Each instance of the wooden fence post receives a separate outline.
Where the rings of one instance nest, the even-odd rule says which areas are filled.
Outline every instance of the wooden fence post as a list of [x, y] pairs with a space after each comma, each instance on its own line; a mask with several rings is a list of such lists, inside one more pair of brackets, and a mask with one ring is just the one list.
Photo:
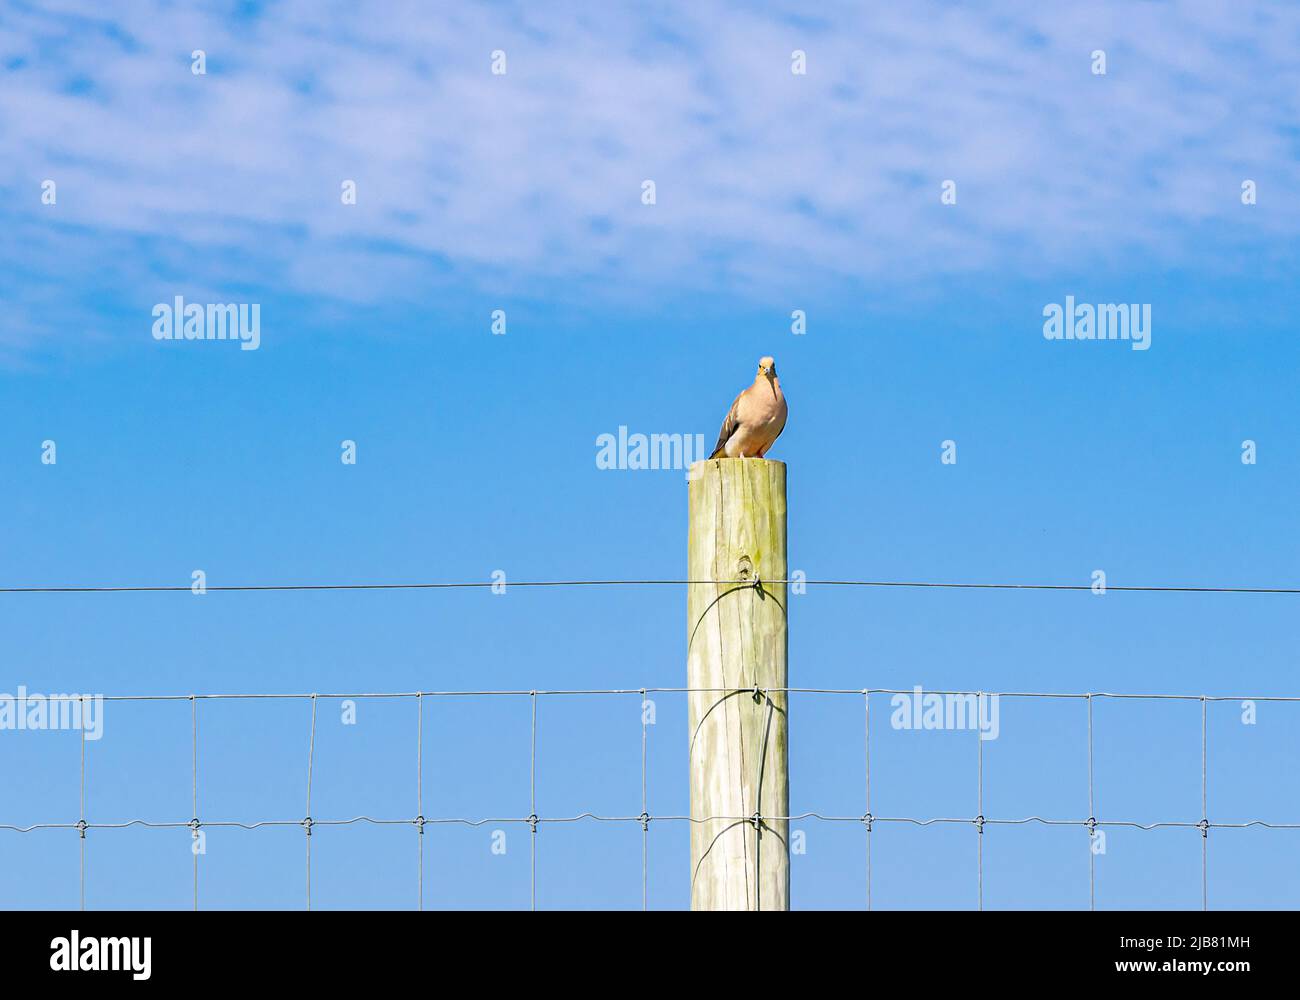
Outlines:
[[688, 586], [688, 685], [689, 698], [692, 910], [789, 909], [789, 821], [757, 818], [788, 815], [788, 699], [787, 688], [787, 588], [786, 581], [786, 464], [770, 460], [725, 458], [694, 463], [690, 476], [688, 580], [695, 581], [744, 581], [736, 583], [693, 583]]

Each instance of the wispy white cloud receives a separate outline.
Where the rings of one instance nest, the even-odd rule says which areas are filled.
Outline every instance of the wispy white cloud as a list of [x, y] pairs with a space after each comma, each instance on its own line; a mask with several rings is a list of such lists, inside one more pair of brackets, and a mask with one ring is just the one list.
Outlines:
[[[74, 270], [118, 289], [172, 282], [262, 284], [353, 301], [420, 295], [439, 285], [618, 296], [674, 288], [771, 297], [827, 281], [871, 284], [920, 283], [949, 274], [1149, 265], [1228, 267], [1241, 244], [1289, 254], [1300, 221], [1300, 9], [1284, 5], [1157, 4], [827, 5], [808, 17], [796, 7], [680, 3], [633, 10], [605, 4], [467, 5], [284, 2], [265, 6], [69, 3], [9, 4], [0, 15], [0, 220], [10, 233], [0, 264], [26, 278], [11, 298], [44, 302], [38, 284]], [[1260, 204], [1246, 215], [1237, 195], [1245, 177], [1260, 183]], [[58, 208], [39, 206], [39, 182], [58, 181]], [[939, 205], [941, 180], [958, 182], [957, 207]], [[358, 182], [359, 205], [339, 204], [342, 179]], [[39, 332], [31, 318], [10, 323], [10, 340]], [[208, 75], [190, 74], [190, 50], [206, 51]], [[791, 50], [807, 51], [807, 76], [790, 73]], [[1107, 51], [1107, 76], [1090, 73], [1092, 50]], [[507, 75], [489, 73], [492, 50], [507, 52]], [[640, 204], [640, 183], [657, 183], [658, 205]]]

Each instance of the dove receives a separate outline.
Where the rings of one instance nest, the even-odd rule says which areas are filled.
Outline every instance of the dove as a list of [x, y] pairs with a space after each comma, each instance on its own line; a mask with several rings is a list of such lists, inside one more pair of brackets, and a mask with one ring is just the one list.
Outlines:
[[713, 453], [710, 458], [764, 457], [785, 426], [788, 410], [777, 376], [774, 359], [770, 357], [762, 357], [754, 383], [736, 397], [724, 421]]

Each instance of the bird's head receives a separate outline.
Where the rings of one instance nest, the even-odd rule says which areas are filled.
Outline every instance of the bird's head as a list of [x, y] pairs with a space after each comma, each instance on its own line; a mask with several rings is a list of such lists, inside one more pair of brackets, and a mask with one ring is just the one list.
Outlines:
[[774, 358], [769, 356], [761, 357], [759, 362], [757, 376], [769, 379], [775, 379], [777, 375]]

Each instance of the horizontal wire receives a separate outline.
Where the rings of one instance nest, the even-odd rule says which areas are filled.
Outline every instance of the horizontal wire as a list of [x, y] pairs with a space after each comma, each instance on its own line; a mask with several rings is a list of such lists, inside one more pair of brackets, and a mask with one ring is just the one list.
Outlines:
[[[253, 693], [200, 693], [151, 695], [39, 694], [16, 695], [0, 693], [0, 701], [9, 700], [18, 703], [41, 702], [80, 702], [85, 700], [124, 701], [259, 700], [360, 699], [405, 699], [431, 697], [463, 697], [604, 696], [659, 694], [721, 693], [737, 694], [757, 691], [765, 695], [774, 693], [844, 695], [918, 695], [918, 689], [789, 687], [759, 686], [755, 687], [655, 687], [600, 689], [530, 689], [436, 690], [403, 692]], [[1003, 692], [962, 690], [920, 689], [920, 695], [1087, 700], [1091, 698], [1130, 700], [1168, 700], [1222, 702], [1300, 702], [1300, 696], [1243, 694], [1237, 695], [1101, 692]]]
[[[400, 819], [381, 819], [363, 815], [347, 819], [311, 819], [311, 826], [346, 826], [361, 823], [376, 825], [457, 825], [480, 827], [489, 824], [566, 824], [589, 820], [608, 823], [688, 822], [694, 824], [721, 822], [795, 822], [810, 819], [829, 822], [903, 823], [919, 826], [942, 824], [1022, 825], [1034, 823], [1053, 826], [1124, 827], [1148, 831], [1161, 828], [1200, 828], [1239, 829], [1258, 827], [1273, 829], [1300, 829], [1300, 823], [1281, 823], [1259, 820], [1224, 822], [1160, 821], [1146, 824], [1127, 820], [1050, 819], [1037, 816], [1014, 819], [947, 817], [921, 818], [911, 817], [830, 815], [810, 811], [791, 815], [765, 815], [692, 817], [683, 815], [644, 815], [610, 816], [587, 812], [572, 816], [550, 817], [489, 817], [483, 818], [447, 817]], [[114, 823], [40, 823], [27, 826], [0, 823], [0, 830], [24, 833], [47, 829], [124, 829], [137, 826], [157, 829], [236, 828], [251, 830], [267, 827], [302, 827], [307, 820], [217, 821], [153, 821], [133, 819]]]
[[[754, 579], [715, 580], [640, 579], [635, 580], [593, 580], [416, 582], [412, 583], [289, 584], [205, 586], [202, 592], [279, 592], [423, 590], [503, 588], [611, 587], [618, 586], [755, 585]], [[760, 581], [766, 584], [851, 587], [1056, 591], [1092, 591], [1095, 586], [1088, 584], [1060, 584], [847, 580], [798, 580]], [[97, 593], [169, 593], [194, 592], [190, 585], [91, 586], [20, 586], [0, 587], [1, 594]], [[1130, 592], [1271, 594], [1300, 595], [1300, 587], [1260, 586], [1245, 587], [1178, 585], [1106, 585], [1105, 591]]]

